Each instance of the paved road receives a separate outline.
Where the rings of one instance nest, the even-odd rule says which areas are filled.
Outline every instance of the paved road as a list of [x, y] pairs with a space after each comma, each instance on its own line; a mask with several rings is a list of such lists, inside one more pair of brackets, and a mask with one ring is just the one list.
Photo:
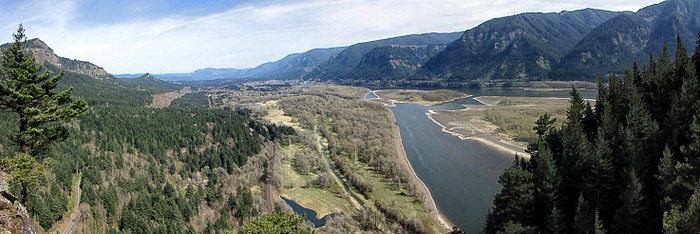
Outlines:
[[76, 222], [80, 215], [79, 212], [79, 208], [82, 190], [81, 189], [81, 181], [82, 177], [80, 177], [79, 180], [77, 188], [77, 199], [74, 207], [74, 211], [71, 217], [71, 218], [70, 222], [66, 228], [63, 232], [63, 234], [69, 234], [73, 233], [73, 229]]

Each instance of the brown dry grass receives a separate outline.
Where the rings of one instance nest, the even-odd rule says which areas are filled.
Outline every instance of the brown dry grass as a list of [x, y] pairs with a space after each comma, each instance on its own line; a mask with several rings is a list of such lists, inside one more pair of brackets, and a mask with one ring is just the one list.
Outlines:
[[159, 108], [164, 108], [170, 106], [170, 105], [174, 100], [179, 98], [183, 96], [188, 93], [191, 93], [192, 91], [190, 87], [186, 87], [182, 89], [174, 92], [169, 92], [153, 95], [153, 99], [152, 103], [148, 105], [148, 107]]

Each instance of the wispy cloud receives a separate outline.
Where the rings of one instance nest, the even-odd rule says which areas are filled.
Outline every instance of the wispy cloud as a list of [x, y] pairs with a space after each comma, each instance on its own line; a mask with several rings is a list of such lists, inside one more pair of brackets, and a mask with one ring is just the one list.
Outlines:
[[[544, 0], [499, 0], [477, 1], [451, 0], [341, 0], [337, 1], [311, 0], [275, 3], [267, 1], [263, 4], [245, 3], [204, 15], [188, 15], [175, 12], [167, 16], [126, 18], [122, 20], [102, 22], [98, 16], [78, 11], [83, 1], [47, 1], [39, 0], [0, 6], [0, 14], [0, 40], [9, 41], [10, 36], [20, 22], [24, 23], [30, 37], [39, 37], [62, 56], [90, 61], [102, 66], [112, 73], [147, 72], [184, 72], [205, 67], [251, 67], [261, 63], [278, 59], [290, 53], [301, 52], [312, 48], [342, 46], [358, 42], [414, 33], [463, 31], [491, 18], [529, 11], [551, 11], [572, 10], [589, 7], [616, 10], [635, 10], [660, 0], [596, 0], [588, 1]], [[84, 24], [91, 17], [102, 24]]]

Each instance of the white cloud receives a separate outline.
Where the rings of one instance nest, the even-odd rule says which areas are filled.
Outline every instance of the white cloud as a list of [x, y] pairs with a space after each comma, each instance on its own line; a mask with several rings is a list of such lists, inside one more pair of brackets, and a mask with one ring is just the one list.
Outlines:
[[319, 47], [343, 46], [359, 42], [413, 33], [463, 31], [491, 18], [532, 11], [550, 11], [573, 10], [588, 7], [617, 10], [635, 10], [660, 0], [594, 0], [590, 1], [578, 0], [571, 1], [559, 0], [499, 0], [477, 1], [455, 0], [372, 0], [342, 1], [311, 0], [262, 6], [249, 5], [241, 6], [215, 14], [197, 17], [177, 16], [157, 19], [82, 27], [71, 25], [76, 14], [76, 3], [71, 1], [40, 1], [29, 4], [9, 15], [0, 16], [0, 20], [8, 23], [0, 25], [0, 38], [7, 40], [19, 22], [24, 22], [30, 37], [39, 37], [52, 47], [57, 54], [67, 57], [90, 61], [104, 67], [111, 73], [152, 72], [185, 72], [205, 67], [249, 67], [281, 58], [287, 54]]

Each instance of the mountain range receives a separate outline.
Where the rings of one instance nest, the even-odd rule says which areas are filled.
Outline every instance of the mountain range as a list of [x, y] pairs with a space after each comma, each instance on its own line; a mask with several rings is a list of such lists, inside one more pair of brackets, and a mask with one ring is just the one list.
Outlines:
[[[241, 78], [274, 79], [295, 79], [343, 82], [357, 84], [402, 81], [409, 84], [425, 81], [455, 84], [471, 82], [494, 81], [508, 82], [513, 81], [570, 80], [594, 81], [598, 75], [613, 72], [622, 74], [624, 67], [630, 67], [635, 63], [645, 63], [650, 54], [658, 56], [664, 45], [675, 46], [677, 34], [690, 52], [696, 46], [695, 39], [700, 27], [700, 0], [668, 0], [641, 9], [636, 12], [618, 12], [594, 9], [586, 9], [553, 13], [525, 13], [493, 19], [463, 32], [414, 34], [360, 43], [344, 47], [314, 49], [301, 53], [291, 54], [277, 61], [262, 64], [254, 68], [206, 68], [187, 73], [150, 74], [156, 78], [167, 81], [192, 81]], [[55, 55], [51, 49], [38, 39], [29, 40], [26, 47], [43, 64], [90, 77], [104, 79], [112, 76], [100, 67], [88, 62], [64, 58]], [[145, 74], [120, 74], [113, 76], [120, 78], [136, 78]]]

